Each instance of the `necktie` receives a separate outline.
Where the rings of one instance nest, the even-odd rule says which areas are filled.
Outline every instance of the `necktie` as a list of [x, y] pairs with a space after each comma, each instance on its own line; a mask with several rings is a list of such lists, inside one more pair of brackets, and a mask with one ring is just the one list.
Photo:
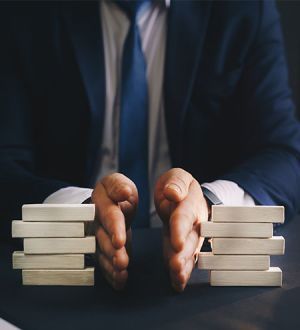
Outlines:
[[149, 223], [149, 194], [148, 171], [148, 95], [146, 73], [146, 64], [144, 55], [142, 49], [141, 39], [137, 23], [137, 15], [145, 1], [115, 1], [125, 12], [130, 20], [130, 27], [124, 44], [122, 62], [121, 98], [119, 142], [119, 171], [131, 179], [136, 184], [139, 194], [139, 201], [136, 218], [133, 222], [132, 227], [139, 228], [147, 227]]

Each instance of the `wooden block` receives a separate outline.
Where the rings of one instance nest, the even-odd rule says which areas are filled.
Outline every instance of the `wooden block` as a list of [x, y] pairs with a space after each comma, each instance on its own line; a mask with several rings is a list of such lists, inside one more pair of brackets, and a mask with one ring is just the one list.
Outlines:
[[262, 271], [254, 270], [243, 271], [233, 270], [212, 270], [210, 273], [210, 284], [213, 286], [282, 286], [282, 272], [280, 268], [276, 267], [272, 267], [267, 270]]
[[269, 269], [270, 265], [270, 257], [266, 255], [215, 255], [210, 252], [200, 252], [198, 262], [198, 268], [205, 270], [265, 270]]
[[40, 222], [45, 221], [72, 221], [70, 222], [79, 221], [93, 221], [95, 216], [95, 208], [94, 204], [28, 204], [22, 206], [22, 221], [36, 221]]
[[284, 206], [234, 206], [216, 205], [212, 206], [211, 220], [214, 222], [260, 222], [267, 223], [265, 222], [278, 223], [284, 223]]
[[94, 286], [94, 267], [89, 267], [91, 268], [87, 268], [79, 270], [51, 270], [48, 269], [38, 270], [33, 269], [29, 270], [22, 270], [23, 285], [52, 285], [75, 286]]
[[242, 237], [263, 238], [272, 237], [273, 233], [273, 227], [272, 223], [214, 223], [209, 221], [201, 223], [200, 232], [202, 237]]
[[212, 247], [212, 252], [217, 255], [218, 254], [232, 254], [243, 255], [247, 254], [254, 255], [261, 255], [265, 254], [268, 255], [283, 255], [285, 250], [285, 239], [281, 236], [272, 236], [274, 237], [263, 239], [265, 238], [213, 238], [211, 243]]
[[59, 254], [78, 253], [82, 253], [86, 254], [95, 252], [95, 236], [89, 236], [82, 238], [24, 238], [24, 254]]
[[33, 237], [84, 237], [85, 233], [84, 227], [84, 223], [76, 222], [72, 223], [70, 222], [66, 223], [60, 222], [62, 223], [48, 222], [26, 222], [18, 220], [14, 220], [12, 223], [12, 237], [28, 238]]
[[72, 254], [50, 255], [25, 255], [23, 251], [15, 251], [13, 254], [13, 269], [84, 269], [84, 254]]

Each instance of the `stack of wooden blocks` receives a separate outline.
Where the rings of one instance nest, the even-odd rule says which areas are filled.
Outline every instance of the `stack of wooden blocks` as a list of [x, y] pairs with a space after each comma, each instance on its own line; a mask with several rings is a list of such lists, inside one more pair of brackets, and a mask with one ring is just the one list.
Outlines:
[[94, 220], [95, 214], [95, 206], [91, 204], [29, 204], [22, 207], [22, 220], [14, 220], [12, 223], [12, 236], [18, 238], [24, 238], [24, 251], [15, 251], [13, 254], [13, 269], [22, 269], [22, 279], [24, 285], [80, 285], [89, 286], [94, 285], [94, 267], [85, 267], [85, 254], [95, 253], [95, 236], [86, 236], [86, 222], [90, 222]]
[[284, 255], [285, 241], [282, 236], [273, 236], [273, 223], [284, 223], [284, 208], [280, 206], [274, 206], [234, 207], [221, 205], [212, 207], [211, 221], [207, 222], [201, 224], [201, 236], [211, 238], [211, 242], [212, 252], [201, 252], [198, 261], [198, 269], [210, 270], [210, 285], [215, 286], [282, 286], [282, 272], [280, 268], [276, 267], [270, 267], [270, 255]]

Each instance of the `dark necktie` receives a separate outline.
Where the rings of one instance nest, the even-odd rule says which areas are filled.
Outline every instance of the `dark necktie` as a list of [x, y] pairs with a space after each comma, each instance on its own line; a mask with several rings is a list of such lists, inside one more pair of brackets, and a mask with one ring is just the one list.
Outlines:
[[137, 23], [137, 14], [146, 1], [114, 1], [126, 14], [130, 20], [130, 27], [124, 44], [122, 62], [121, 99], [119, 141], [119, 171], [131, 179], [136, 184], [139, 194], [139, 203], [136, 218], [132, 226], [136, 228], [149, 227], [149, 194], [148, 171], [148, 90], [146, 74], [146, 64], [144, 55], [142, 49], [141, 39]]

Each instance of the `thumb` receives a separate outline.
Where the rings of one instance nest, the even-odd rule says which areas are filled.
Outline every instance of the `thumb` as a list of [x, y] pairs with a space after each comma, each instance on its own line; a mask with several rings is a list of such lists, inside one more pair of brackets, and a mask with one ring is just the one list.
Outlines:
[[184, 170], [180, 168], [175, 168], [168, 171], [165, 175], [164, 180], [163, 191], [164, 197], [168, 200], [172, 202], [180, 202], [186, 198], [188, 194], [189, 190], [189, 188], [193, 180], [193, 178], [191, 174]]

